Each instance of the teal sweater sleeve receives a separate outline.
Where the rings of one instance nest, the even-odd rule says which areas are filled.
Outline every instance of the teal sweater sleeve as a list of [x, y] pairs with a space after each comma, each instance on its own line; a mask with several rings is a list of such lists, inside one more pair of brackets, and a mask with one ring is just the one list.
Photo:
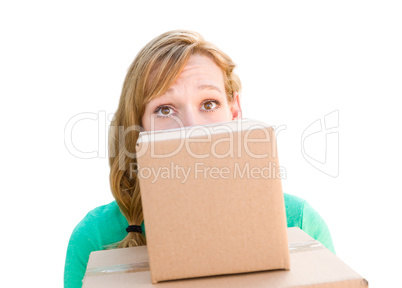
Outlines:
[[329, 230], [326, 224], [319, 214], [305, 201], [304, 202], [302, 213], [302, 222], [300, 228], [313, 238], [320, 242], [333, 253], [335, 254], [335, 250]]
[[64, 288], [78, 288], [82, 286], [82, 281], [86, 268], [90, 253], [93, 251], [99, 250], [88, 230], [85, 224], [81, 221], [74, 230], [72, 234], [68, 245], [65, 265], [64, 282]]
[[324, 220], [305, 200], [295, 196], [288, 194], [284, 193], [285, 207], [286, 208], [287, 224], [288, 227], [298, 227], [310, 236], [316, 240], [320, 242], [333, 253], [335, 254], [335, 250], [329, 230]]
[[70, 239], [67, 249], [64, 274], [64, 288], [78, 288], [82, 287], [82, 283], [90, 253], [93, 251], [104, 250], [106, 246], [121, 241], [127, 234], [125, 230], [128, 225], [126, 218], [121, 213], [116, 202], [114, 201], [108, 204], [98, 207], [90, 211], [75, 228], [72, 233]]

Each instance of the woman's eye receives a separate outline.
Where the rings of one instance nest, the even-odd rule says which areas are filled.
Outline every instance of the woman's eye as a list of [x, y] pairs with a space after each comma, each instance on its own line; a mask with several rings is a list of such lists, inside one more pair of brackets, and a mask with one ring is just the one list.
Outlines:
[[165, 106], [161, 106], [157, 108], [154, 112], [157, 116], [168, 116], [172, 114], [173, 113], [173, 109], [169, 108], [171, 107]]
[[218, 108], [219, 103], [217, 101], [213, 100], [209, 100], [205, 102], [204, 102], [202, 106], [203, 108], [203, 110], [210, 111], [212, 111]]
[[163, 115], [167, 115], [170, 114], [170, 108], [168, 107], [163, 107], [162, 109], [161, 107], [161, 112]]
[[[168, 117], [174, 114], [175, 113], [174, 109], [170, 107], [165, 105], [160, 105], [162, 106], [158, 106], [154, 111], [154, 114], [158, 117]], [[200, 109], [206, 112], [212, 112], [220, 108], [221, 104], [218, 100], [208, 100], [204, 102], [203, 102]]]

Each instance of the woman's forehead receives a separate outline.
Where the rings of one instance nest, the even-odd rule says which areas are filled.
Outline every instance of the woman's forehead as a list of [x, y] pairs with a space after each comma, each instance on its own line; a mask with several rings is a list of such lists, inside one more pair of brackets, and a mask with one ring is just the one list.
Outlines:
[[197, 88], [205, 88], [204, 86], [214, 87], [222, 92], [222, 88], [224, 87], [224, 82], [223, 71], [217, 66], [213, 60], [206, 56], [197, 54], [191, 56], [176, 80], [169, 88], [167, 92], [176, 86], [184, 84], [191, 84]]
[[[180, 94], [183, 89], [191, 89], [192, 91], [209, 89], [210, 90], [214, 90], [222, 94], [225, 94], [224, 74], [222, 70], [215, 62], [212, 58], [205, 55], [195, 54], [190, 56], [174, 83], [169, 86], [166, 91], [161, 94], [150, 97], [147, 102], [154, 100], [166, 95], [171, 96], [175, 94]], [[150, 76], [150, 81], [154, 81], [154, 76], [157, 70], [154, 70]]]

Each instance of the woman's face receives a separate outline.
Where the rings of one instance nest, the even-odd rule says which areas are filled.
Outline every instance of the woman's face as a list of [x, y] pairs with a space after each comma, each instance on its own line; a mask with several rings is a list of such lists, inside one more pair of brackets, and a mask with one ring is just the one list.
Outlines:
[[201, 125], [221, 122], [233, 120], [237, 118], [241, 118], [241, 110], [238, 93], [234, 93], [234, 99], [233, 103], [228, 103], [225, 91], [223, 72], [209, 57], [197, 54], [191, 56], [175, 83], [161, 96], [150, 101], [146, 106], [145, 112], [142, 118], [143, 128], [147, 131], [162, 130], [188, 126]]

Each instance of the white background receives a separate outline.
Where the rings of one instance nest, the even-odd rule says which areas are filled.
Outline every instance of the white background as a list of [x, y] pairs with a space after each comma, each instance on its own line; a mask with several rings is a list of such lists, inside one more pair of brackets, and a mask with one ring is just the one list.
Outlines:
[[[0, 281], [10, 287], [36, 286], [47, 287], [62, 287], [66, 247], [72, 230], [89, 210], [112, 201], [108, 177], [109, 171], [105, 142], [108, 122], [88, 120], [79, 122], [73, 129], [72, 141], [82, 152], [98, 151], [99, 158], [80, 159], [72, 155], [65, 146], [65, 126], [72, 117], [83, 112], [93, 115], [113, 114], [117, 107], [123, 81], [128, 67], [139, 50], [154, 37], [169, 30], [181, 28], [197, 31], [228, 54], [238, 66], [237, 71], [243, 83], [242, 98], [243, 116], [260, 120], [276, 126], [287, 125], [278, 135], [279, 160], [288, 173], [283, 182], [284, 192], [304, 198], [318, 211], [328, 224], [338, 256], [357, 272], [369, 280], [371, 287], [396, 287], [399, 282], [401, 251], [400, 213], [401, 127], [400, 99], [402, 95], [402, 9], [398, 1], [282, 1], [275, 4], [258, 1], [113, 1], [108, 2], [98, 1], [17, 1], [0, 4], [1, 53], [0, 58], [2, 135], [1, 140], [1, 232], [2, 261], [6, 268]], [[328, 159], [339, 154], [339, 163], [327, 161], [324, 166], [339, 172], [337, 177], [329, 176], [312, 166], [303, 155], [301, 147], [303, 131], [311, 124], [333, 111], [339, 111], [339, 123], [328, 142]], [[305, 141], [305, 152], [316, 160], [324, 161], [326, 142], [324, 132], [315, 134]], [[339, 135], [339, 143], [334, 141], [333, 135]]]

